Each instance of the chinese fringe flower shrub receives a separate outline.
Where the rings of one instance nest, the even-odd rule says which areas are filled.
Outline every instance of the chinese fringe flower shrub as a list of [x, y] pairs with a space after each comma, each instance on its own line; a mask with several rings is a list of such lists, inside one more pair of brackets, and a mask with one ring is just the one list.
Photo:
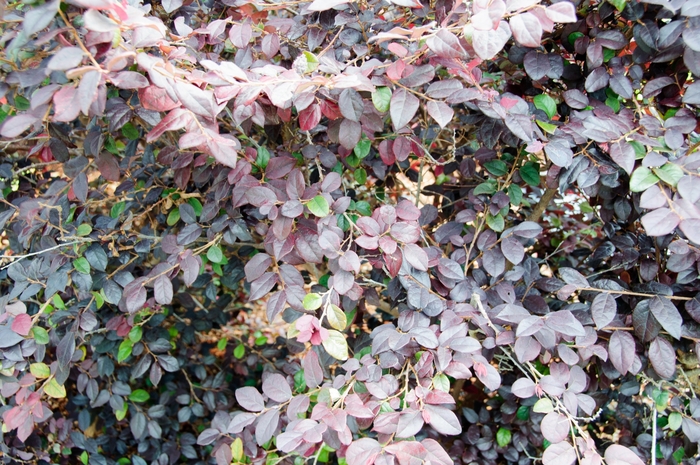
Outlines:
[[700, 135], [700, 0], [574, 2], [542, 0], [322, 0], [291, 2], [236, 0], [52, 0], [5, 4], [0, 23], [0, 190], [0, 401], [2, 463], [166, 464], [195, 463], [398, 465], [504, 464], [594, 464], [694, 463], [700, 439], [700, 296]]

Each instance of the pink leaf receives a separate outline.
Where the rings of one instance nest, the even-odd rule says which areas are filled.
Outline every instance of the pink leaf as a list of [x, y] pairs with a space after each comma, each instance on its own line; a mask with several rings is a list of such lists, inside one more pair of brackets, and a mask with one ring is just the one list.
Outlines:
[[27, 336], [29, 334], [32, 324], [31, 318], [27, 313], [23, 313], [16, 316], [12, 324], [11, 329], [17, 333], [23, 336]]

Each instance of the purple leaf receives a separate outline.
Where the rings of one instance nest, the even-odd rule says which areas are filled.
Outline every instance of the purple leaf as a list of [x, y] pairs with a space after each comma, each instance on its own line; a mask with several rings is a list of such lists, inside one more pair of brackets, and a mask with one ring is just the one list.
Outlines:
[[496, 30], [491, 29], [486, 31], [473, 30], [472, 44], [477, 55], [484, 60], [490, 60], [500, 52], [511, 37], [511, 31], [510, 27], [506, 21], [500, 21]]
[[614, 331], [610, 338], [608, 346], [608, 352], [610, 360], [616, 370], [624, 376], [630, 369], [634, 361], [635, 353], [635, 342], [633, 337], [625, 331]]
[[424, 405], [423, 419], [441, 434], [450, 435], [459, 435], [462, 431], [462, 427], [455, 413], [445, 407], [433, 405]]
[[668, 208], [660, 208], [649, 213], [642, 217], [641, 221], [648, 235], [653, 236], [661, 236], [672, 233], [681, 221], [681, 218], [674, 212]]
[[577, 459], [577, 455], [573, 446], [567, 442], [561, 442], [556, 444], [552, 444], [545, 449], [542, 458], [543, 465], [573, 465]]
[[376, 440], [369, 438], [362, 438], [353, 442], [348, 448], [346, 452], [346, 460], [348, 465], [372, 465], [377, 457], [382, 451], [382, 446]]
[[535, 48], [540, 46], [543, 31], [540, 22], [536, 16], [531, 13], [525, 12], [511, 17], [509, 22], [512, 33], [516, 40], [522, 45]]
[[255, 387], [248, 387], [250, 386], [236, 389], [235, 395], [236, 399], [241, 407], [252, 412], [260, 412], [264, 410], [265, 406], [263, 397]]
[[267, 443], [273, 436], [279, 425], [279, 409], [272, 409], [262, 414], [258, 419], [255, 430], [255, 436], [257, 444], [261, 446]]
[[670, 300], [662, 296], [657, 296], [650, 300], [650, 310], [654, 317], [663, 328], [672, 336], [677, 339], [681, 338], [683, 319], [676, 307]]
[[401, 88], [393, 92], [390, 103], [390, 113], [394, 131], [397, 132], [409, 123], [418, 109], [420, 104], [419, 100], [413, 94], [402, 88]]
[[601, 293], [595, 297], [591, 305], [591, 310], [593, 319], [599, 329], [607, 326], [615, 317], [617, 309], [617, 305], [615, 299], [611, 294], [605, 293]]
[[292, 398], [292, 392], [284, 376], [275, 373], [266, 377], [262, 385], [263, 393], [276, 402], [285, 402]]
[[612, 444], [605, 450], [605, 460], [607, 465], [643, 465], [646, 463], [636, 455], [636, 454], [626, 447], [618, 444]]
[[649, 358], [654, 369], [659, 376], [666, 379], [671, 379], [675, 373], [676, 369], [676, 355], [672, 345], [665, 339], [661, 337], [658, 337], [652, 341], [649, 348]]

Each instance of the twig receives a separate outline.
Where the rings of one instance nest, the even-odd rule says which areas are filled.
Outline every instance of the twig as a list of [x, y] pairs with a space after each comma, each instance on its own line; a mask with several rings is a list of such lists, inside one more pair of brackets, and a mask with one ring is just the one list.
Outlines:
[[25, 258], [38, 255], [63, 247], [69, 246], [86, 242], [92, 242], [92, 239], [86, 238], [85, 240], [75, 241], [67, 243], [59, 244], [55, 246], [36, 252], [26, 254], [22, 255], [0, 255], [0, 259], [15, 259], [15, 260], [1, 268], [0, 267], [0, 271], [10, 267]]
[[551, 188], [547, 188], [540, 199], [526, 219], [528, 221], [539, 222], [540, 218], [544, 213], [557, 192], [557, 189]]
[[657, 433], [657, 410], [656, 405], [652, 405], [652, 433], [651, 456], [651, 465], [656, 465], [656, 455]]

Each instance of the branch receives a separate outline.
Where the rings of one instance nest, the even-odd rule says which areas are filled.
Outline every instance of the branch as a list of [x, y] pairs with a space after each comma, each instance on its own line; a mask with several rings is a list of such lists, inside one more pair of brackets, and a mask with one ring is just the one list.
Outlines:
[[528, 221], [539, 222], [539, 221], [557, 192], [557, 189], [553, 188], [547, 188], [540, 199], [526, 219]]

